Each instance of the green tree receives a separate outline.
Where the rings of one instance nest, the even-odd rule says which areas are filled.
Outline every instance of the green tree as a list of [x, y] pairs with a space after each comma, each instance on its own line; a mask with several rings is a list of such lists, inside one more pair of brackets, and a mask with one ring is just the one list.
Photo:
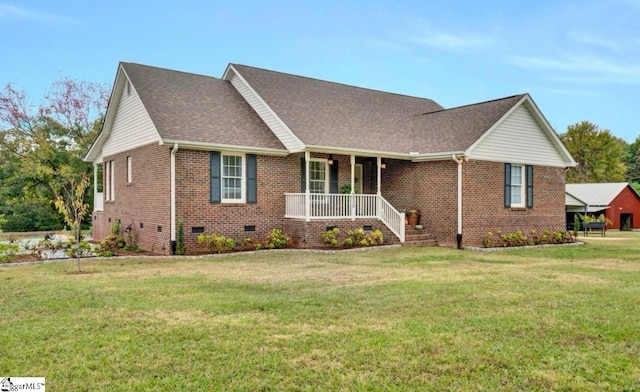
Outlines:
[[567, 132], [559, 135], [561, 139], [578, 164], [576, 168], [571, 168], [567, 173], [567, 183], [587, 183], [620, 182], [625, 180], [626, 168], [625, 164], [624, 141], [613, 136], [608, 129], [602, 130], [596, 125], [586, 121], [567, 126]]
[[628, 145], [627, 152], [627, 181], [631, 183], [635, 182], [640, 183], [640, 135], [635, 140], [635, 141]]
[[[60, 213], [60, 219], [73, 228], [77, 240], [83, 218], [90, 209], [92, 165], [81, 160], [97, 133], [106, 103], [106, 89], [100, 85], [64, 79], [53, 84], [50, 91], [39, 106], [31, 104], [25, 92], [17, 90], [9, 83], [0, 94], [0, 153], [3, 159], [0, 164], [3, 184], [10, 184], [11, 191], [0, 192], [0, 206], [18, 197], [42, 209]], [[5, 213], [6, 225], [14, 224], [12, 215]], [[31, 221], [31, 230], [39, 228]]]

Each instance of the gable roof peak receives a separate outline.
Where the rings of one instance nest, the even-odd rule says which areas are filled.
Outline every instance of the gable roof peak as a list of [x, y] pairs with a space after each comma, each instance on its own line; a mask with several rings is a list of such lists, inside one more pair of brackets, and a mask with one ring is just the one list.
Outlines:
[[529, 95], [528, 93], [518, 94], [505, 97], [499, 98], [478, 102], [457, 106], [449, 108], [445, 108], [438, 110], [422, 113], [418, 115], [425, 115], [448, 111], [456, 110], [461, 109], [472, 108], [475, 106], [485, 105], [487, 104], [496, 103], [502, 101], [517, 99], [516, 101], [520, 101], [524, 97]]
[[133, 62], [126, 62], [122, 61], [119, 63], [126, 71], [128, 67], [136, 67], [140, 69], [146, 69], [149, 71], [170, 72], [187, 76], [193, 76], [213, 79], [216, 80], [222, 80], [214, 76], [198, 73], [180, 70], [169, 68], [137, 63]]

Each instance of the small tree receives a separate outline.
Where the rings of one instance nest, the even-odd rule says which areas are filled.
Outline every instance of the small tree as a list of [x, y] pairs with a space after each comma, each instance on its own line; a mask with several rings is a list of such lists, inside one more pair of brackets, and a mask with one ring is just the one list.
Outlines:
[[56, 194], [53, 202], [57, 210], [63, 216], [65, 223], [69, 225], [74, 235], [75, 242], [79, 243], [81, 239], [81, 225], [83, 218], [89, 210], [89, 204], [85, 202], [86, 191], [90, 184], [87, 175], [83, 173], [82, 177], [76, 185], [74, 179], [70, 177], [69, 181], [71, 185], [70, 189], [63, 188], [61, 194]]
[[178, 223], [177, 237], [176, 250], [176, 254], [179, 255], [183, 255], [186, 253], [186, 249], [184, 239], [184, 224], [181, 218]]

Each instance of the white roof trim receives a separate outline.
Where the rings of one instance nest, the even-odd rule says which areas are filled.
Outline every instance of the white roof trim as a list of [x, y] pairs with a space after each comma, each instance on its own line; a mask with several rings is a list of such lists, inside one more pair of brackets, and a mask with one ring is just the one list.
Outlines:
[[[294, 141], [294, 143], [285, 143], [279, 136], [275, 129], [271, 129], [272, 131], [291, 153], [300, 152], [305, 151], [305, 145], [297, 136], [266, 102], [237, 70], [232, 64], [229, 64], [223, 75], [222, 79], [230, 82], [233, 75], [236, 75], [246, 86], [249, 90], [266, 109], [273, 118], [281, 127]], [[263, 120], [268, 126], [268, 121]], [[258, 113], [255, 107], [254, 110]]]
[[473, 159], [473, 150], [479, 145], [514, 112], [518, 108], [525, 103], [532, 112], [532, 116], [549, 139], [554, 147], [559, 150], [565, 163], [564, 167], [574, 167], [577, 165], [575, 161], [544, 116], [528, 94], [525, 94], [522, 98], [479, 138], [463, 153]]
[[196, 142], [184, 140], [170, 139], [164, 139], [159, 143], [171, 145], [177, 144], [182, 149], [206, 150], [209, 151], [218, 150], [248, 153], [253, 153], [261, 155], [286, 156], [289, 155], [288, 150], [258, 147], [253, 147], [238, 145], [234, 145], [200, 142]]
[[410, 160], [414, 162], [428, 161], [450, 159], [454, 155], [460, 157], [465, 154], [461, 151], [450, 152], [423, 154], [401, 153], [395, 152], [359, 149], [355, 149], [340, 147], [306, 145], [306, 151], [322, 153], [328, 153], [350, 155], [354, 155], [387, 158], [392, 159]]

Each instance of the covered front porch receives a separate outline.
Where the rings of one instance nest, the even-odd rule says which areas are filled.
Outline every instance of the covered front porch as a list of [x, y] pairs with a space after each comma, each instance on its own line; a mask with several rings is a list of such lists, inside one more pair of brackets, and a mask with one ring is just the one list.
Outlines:
[[[372, 177], [375, 172], [375, 189], [371, 181], [366, 181], [364, 175], [363, 164], [356, 163], [356, 154], [349, 155], [350, 182], [340, 185], [339, 178], [338, 158], [334, 159], [333, 154], [329, 154], [326, 158], [312, 157], [310, 152], [306, 151], [304, 157], [301, 161], [302, 193], [285, 193], [285, 218], [301, 219], [307, 222], [321, 220], [339, 220], [376, 219], [383, 223], [403, 244], [405, 240], [405, 214], [392, 206], [381, 194], [381, 188], [382, 170], [386, 167], [381, 157], [367, 158], [367, 163], [371, 166], [367, 172]], [[363, 194], [364, 189], [375, 190], [375, 194]], [[375, 158], [375, 167], [372, 166]]]

